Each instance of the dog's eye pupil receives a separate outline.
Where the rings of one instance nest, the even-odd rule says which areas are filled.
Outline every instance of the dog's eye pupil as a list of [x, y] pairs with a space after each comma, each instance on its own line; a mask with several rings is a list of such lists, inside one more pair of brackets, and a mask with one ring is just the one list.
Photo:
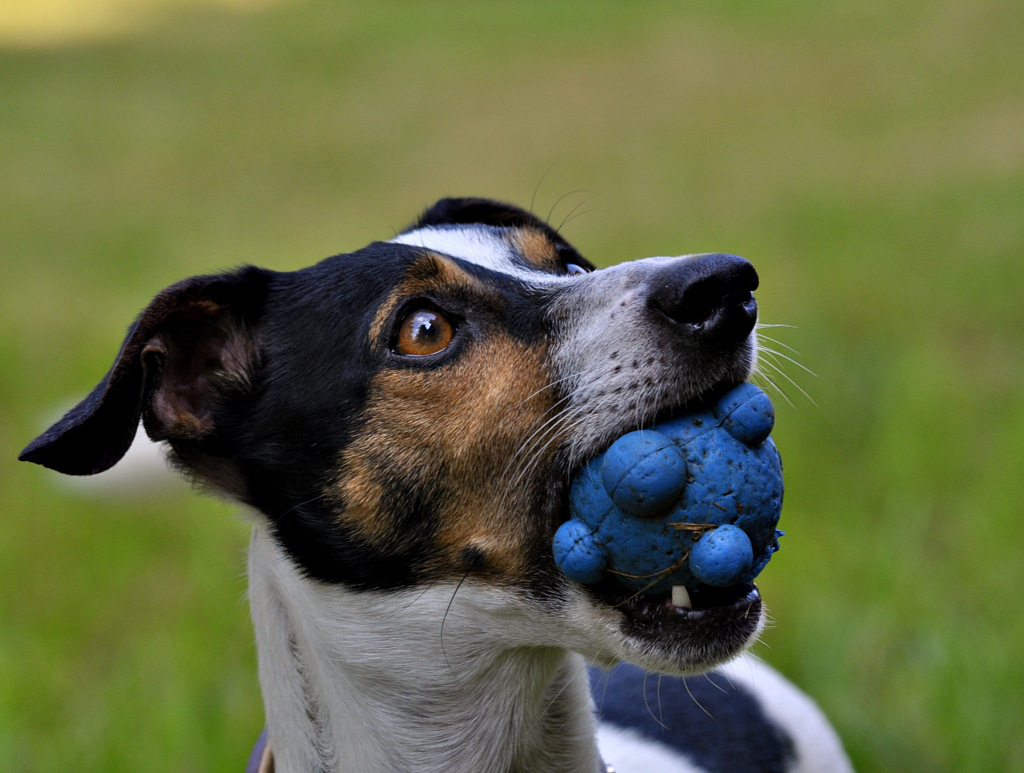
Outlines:
[[568, 275], [573, 276], [588, 273], [587, 270], [577, 264], [573, 263], [566, 263], [566, 270]]
[[437, 353], [443, 350], [451, 343], [454, 333], [454, 327], [448, 319], [438, 312], [428, 309], [419, 309], [406, 316], [399, 326], [393, 350], [398, 354], [412, 356], [424, 356]]

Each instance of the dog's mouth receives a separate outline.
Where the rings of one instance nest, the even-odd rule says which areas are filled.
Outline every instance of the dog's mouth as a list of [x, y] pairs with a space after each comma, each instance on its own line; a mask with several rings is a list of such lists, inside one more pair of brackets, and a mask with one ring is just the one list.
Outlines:
[[[686, 603], [678, 604], [677, 592], [657, 593], [638, 593], [610, 579], [593, 585], [581, 586], [593, 607], [605, 614], [615, 614], [615, 625], [623, 638], [611, 647], [620, 657], [652, 670], [679, 673], [697, 673], [733, 658], [754, 641], [761, 630], [763, 615], [762, 601], [757, 585], [745, 583], [726, 588], [687, 589]], [[605, 653], [591, 654], [599, 661]]]
[[613, 579], [606, 579], [596, 584], [581, 586], [593, 607], [602, 613], [615, 615], [616, 626], [623, 637], [619, 646], [624, 646], [621, 657], [653, 670], [686, 673], [700, 672], [733, 658], [754, 641], [761, 630], [763, 615], [762, 599], [757, 585], [744, 583], [725, 588], [673, 588], [670, 592], [642, 593], [623, 586]]
[[743, 583], [727, 588], [673, 588], [672, 593], [639, 593], [620, 586], [612, 580], [606, 580], [586, 587], [596, 603], [606, 608], [620, 611], [626, 619], [630, 628], [669, 632], [676, 626], [714, 626], [731, 625], [737, 621], [749, 618], [756, 624], [760, 618], [761, 598], [756, 584]]

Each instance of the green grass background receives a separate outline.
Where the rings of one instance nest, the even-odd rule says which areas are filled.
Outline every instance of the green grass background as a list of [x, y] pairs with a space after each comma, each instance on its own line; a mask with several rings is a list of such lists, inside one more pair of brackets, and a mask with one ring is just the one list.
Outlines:
[[720, 250], [744, 254], [760, 268], [762, 320], [794, 326], [769, 331], [817, 375], [785, 367], [813, 403], [782, 378], [776, 433], [788, 473], [783, 549], [760, 582], [776, 623], [757, 652], [818, 698], [862, 771], [1024, 770], [1023, 539], [1024, 414], [1024, 11], [1012, 0], [635, 3], [347, 3], [311, 0], [242, 13], [190, 5], [125, 35], [42, 46], [0, 47], [0, 771], [239, 771], [262, 721], [243, 581], [246, 524], [234, 507], [179, 489], [163, 495], [102, 500], [13, 458], [61, 407], [85, 394], [106, 370], [128, 322], [157, 290], [184, 276], [249, 262], [284, 270], [391, 235], [438, 195], [469, 194], [506, 198], [551, 217], [599, 265], [648, 255]]

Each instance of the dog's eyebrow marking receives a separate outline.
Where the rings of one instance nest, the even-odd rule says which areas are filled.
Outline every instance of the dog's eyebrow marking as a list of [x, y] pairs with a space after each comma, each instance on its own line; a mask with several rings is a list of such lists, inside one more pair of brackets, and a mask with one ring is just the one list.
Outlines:
[[507, 238], [520, 257], [530, 265], [543, 272], [565, 274], [564, 268], [555, 245], [545, 233], [535, 228], [523, 227], [510, 232]]
[[397, 237], [392, 243], [431, 250], [472, 263], [487, 269], [533, 283], [563, 279], [544, 267], [540, 269], [521, 244], [516, 244], [517, 250], [506, 236], [508, 230], [471, 225], [467, 226], [433, 226], [410, 231]]

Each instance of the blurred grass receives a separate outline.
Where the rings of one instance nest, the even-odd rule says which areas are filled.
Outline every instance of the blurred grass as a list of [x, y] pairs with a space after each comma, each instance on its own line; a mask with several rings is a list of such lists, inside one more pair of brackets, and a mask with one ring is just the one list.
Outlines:
[[758, 651], [816, 697], [831, 716], [861, 771], [1024, 770], [1022, 569], [1020, 523], [1024, 461], [1024, 88], [1024, 16], [1014, 2], [665, 3], [343, 4], [319, 0], [247, 12], [167, 3], [147, 24], [106, 38], [0, 47], [0, 481], [6, 502], [0, 528], [0, 770], [239, 770], [262, 721], [242, 580], [246, 525], [230, 506], [181, 491], [158, 498], [101, 501], [67, 489], [54, 476], [11, 460], [60, 406], [83, 395], [105, 371], [129, 320], [158, 289], [186, 275], [249, 262], [287, 270], [391, 234], [440, 194], [481, 194], [534, 205], [599, 264], [654, 254], [724, 250], [749, 256], [760, 269], [762, 319], [795, 327], [766, 330], [818, 376], [786, 368], [817, 406], [781, 378], [776, 435], [788, 471], [784, 549], [760, 583], [777, 622]]

